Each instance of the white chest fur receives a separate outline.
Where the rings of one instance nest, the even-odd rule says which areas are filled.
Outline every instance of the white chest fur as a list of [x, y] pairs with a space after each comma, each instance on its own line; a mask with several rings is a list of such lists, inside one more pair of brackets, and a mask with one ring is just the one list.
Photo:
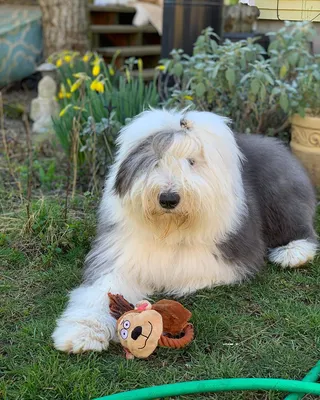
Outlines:
[[193, 245], [187, 244], [169, 245], [157, 240], [151, 239], [147, 241], [142, 241], [135, 237], [131, 236], [126, 238], [125, 246], [122, 247], [122, 257], [118, 259], [119, 267], [125, 269], [124, 273], [132, 279], [136, 280], [138, 284], [146, 288], [148, 293], [158, 292], [162, 291], [179, 295], [192, 292], [199, 289], [216, 285], [229, 284], [237, 281], [239, 277], [236, 272], [236, 268], [228, 263], [219, 255], [218, 251], [214, 251], [205, 245], [197, 244]]

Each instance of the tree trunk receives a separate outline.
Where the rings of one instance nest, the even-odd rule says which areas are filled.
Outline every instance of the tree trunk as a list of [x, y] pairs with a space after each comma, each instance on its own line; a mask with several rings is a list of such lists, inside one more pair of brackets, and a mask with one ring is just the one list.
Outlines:
[[87, 51], [89, 46], [88, 35], [88, 21], [87, 0], [39, 0], [39, 4], [41, 8], [42, 13], [45, 54], [46, 57], [55, 52], [58, 52], [64, 50], [73, 50], [81, 52]]

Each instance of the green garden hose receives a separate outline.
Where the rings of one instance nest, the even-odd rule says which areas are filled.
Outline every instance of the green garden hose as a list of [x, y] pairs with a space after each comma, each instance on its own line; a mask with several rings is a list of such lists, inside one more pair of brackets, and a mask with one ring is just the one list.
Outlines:
[[320, 384], [318, 383], [279, 379], [263, 378], [234, 378], [230, 379], [224, 379], [197, 381], [186, 382], [150, 387], [106, 396], [94, 400], [149, 400], [162, 398], [171, 396], [186, 395], [191, 394], [212, 392], [233, 391], [262, 390], [272, 390], [295, 393], [320, 395]]
[[[302, 380], [304, 382], [316, 382], [320, 377], [320, 361], [317, 362], [317, 363]], [[305, 394], [297, 393], [291, 393], [293, 394], [289, 394], [285, 399], [286, 400], [301, 400], [304, 395]]]

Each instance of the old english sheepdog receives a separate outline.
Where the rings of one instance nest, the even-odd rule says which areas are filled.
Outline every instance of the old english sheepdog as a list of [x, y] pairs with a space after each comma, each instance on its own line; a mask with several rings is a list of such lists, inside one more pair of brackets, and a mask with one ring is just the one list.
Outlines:
[[314, 190], [304, 170], [285, 146], [275, 139], [253, 135], [233, 135], [225, 118], [208, 112], [151, 110], [142, 113], [120, 132], [116, 159], [108, 178], [100, 207], [97, 237], [87, 257], [83, 284], [71, 292], [70, 299], [66, 309], [58, 320], [53, 336], [55, 347], [65, 352], [100, 351], [106, 349], [110, 340], [115, 339], [115, 321], [108, 312], [108, 292], [120, 294], [133, 303], [159, 292], [180, 296], [204, 288], [240, 282], [255, 275], [263, 266], [265, 257], [283, 267], [298, 267], [314, 257], [317, 249], [317, 239], [313, 224], [316, 204]]

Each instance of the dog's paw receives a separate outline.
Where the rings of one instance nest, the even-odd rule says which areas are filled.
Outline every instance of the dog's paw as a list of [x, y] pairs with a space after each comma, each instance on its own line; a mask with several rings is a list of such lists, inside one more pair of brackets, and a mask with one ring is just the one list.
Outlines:
[[95, 323], [90, 324], [87, 320], [85, 323], [81, 322], [65, 322], [59, 321], [58, 325], [55, 330], [52, 336], [55, 348], [58, 350], [69, 353], [80, 353], [90, 351], [100, 352], [107, 349], [109, 344], [110, 336], [108, 331], [99, 327], [99, 324]]

